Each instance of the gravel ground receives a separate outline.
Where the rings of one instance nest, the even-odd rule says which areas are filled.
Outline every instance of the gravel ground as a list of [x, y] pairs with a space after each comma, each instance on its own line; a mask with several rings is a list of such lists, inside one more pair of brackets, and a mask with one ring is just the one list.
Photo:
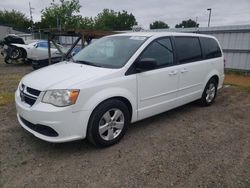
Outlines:
[[[19, 126], [16, 117], [16, 113], [13, 98], [0, 106], [0, 187], [98, 187], [202, 187], [250, 187], [250, 93], [234, 87], [226, 87], [219, 92], [216, 101], [212, 106], [203, 108], [194, 103], [189, 104], [131, 125], [124, 138], [117, 145], [104, 149], [97, 149], [84, 140], [75, 142], [60, 144], [52, 144], [39, 140]], [[7, 65], [0, 63], [0, 92], [12, 95], [21, 76], [32, 70], [28, 65]]]

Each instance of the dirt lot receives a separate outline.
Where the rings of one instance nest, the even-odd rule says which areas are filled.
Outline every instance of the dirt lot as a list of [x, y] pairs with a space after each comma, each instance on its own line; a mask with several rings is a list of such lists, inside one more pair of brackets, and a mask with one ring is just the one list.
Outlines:
[[127, 133], [120, 143], [112, 147], [104, 149], [97, 149], [85, 141], [81, 141], [61, 144], [52, 144], [39, 140], [19, 126], [17, 122], [13, 96], [14, 91], [21, 76], [33, 70], [28, 65], [6, 65], [1, 62], [0, 67], [0, 187], [110, 187], [212, 187], [250, 187], [250, 92], [234, 87], [228, 87], [221, 90], [214, 105], [210, 107], [202, 108], [193, 103], [131, 125]]

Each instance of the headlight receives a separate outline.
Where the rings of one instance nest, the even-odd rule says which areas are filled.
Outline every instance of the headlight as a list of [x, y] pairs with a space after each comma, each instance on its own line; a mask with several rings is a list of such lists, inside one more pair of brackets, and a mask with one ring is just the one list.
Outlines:
[[75, 103], [79, 94], [80, 90], [47, 90], [43, 97], [42, 102], [54, 105], [54, 106], [63, 107], [71, 105]]

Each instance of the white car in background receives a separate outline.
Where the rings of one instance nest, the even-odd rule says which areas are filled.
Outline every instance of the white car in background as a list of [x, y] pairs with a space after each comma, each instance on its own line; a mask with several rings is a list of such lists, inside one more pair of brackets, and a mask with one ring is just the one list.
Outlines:
[[[41, 40], [37, 41], [26, 41], [26, 44], [17, 44], [13, 43], [10, 45], [12, 49], [12, 53], [10, 55], [11, 58], [16, 60], [21, 58], [30, 60], [39, 58], [40, 59], [48, 59], [48, 41], [44, 41]], [[51, 57], [54, 57], [61, 56], [61, 54], [55, 46], [51, 43]], [[59, 48], [64, 52], [66, 51], [62, 46], [58, 44]]]

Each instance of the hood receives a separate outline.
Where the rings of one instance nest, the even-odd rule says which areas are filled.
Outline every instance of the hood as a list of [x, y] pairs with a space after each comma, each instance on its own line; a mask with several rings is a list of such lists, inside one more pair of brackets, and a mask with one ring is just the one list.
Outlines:
[[72, 86], [81, 82], [82, 83], [86, 82], [93, 79], [99, 79], [106, 75], [107, 75], [117, 70], [115, 69], [110, 69], [86, 65], [70, 62], [60, 62], [62, 63], [55, 64], [38, 70], [31, 73], [27, 75], [22, 79], [22, 83], [27, 86], [38, 90], [43, 91], [50, 89], [82, 89], [80, 88], [72, 88]]

